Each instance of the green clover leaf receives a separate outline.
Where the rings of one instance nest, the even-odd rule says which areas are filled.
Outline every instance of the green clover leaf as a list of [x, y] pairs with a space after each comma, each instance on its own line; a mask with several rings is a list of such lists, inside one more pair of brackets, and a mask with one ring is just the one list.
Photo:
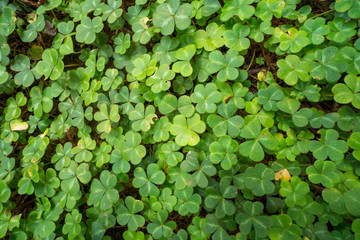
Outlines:
[[209, 147], [210, 153], [209, 159], [213, 164], [217, 164], [221, 163], [221, 167], [225, 170], [227, 170], [231, 169], [233, 165], [237, 164], [238, 160], [236, 154], [236, 153], [238, 149], [238, 143], [229, 136], [226, 135], [219, 138], [220, 139], [216, 142], [211, 143]]
[[160, 210], [162, 211], [157, 212], [155, 216], [151, 219], [152, 222], [147, 225], [147, 231], [152, 235], [154, 239], [161, 239], [162, 237], [168, 240], [173, 233], [173, 232], [176, 227], [176, 223], [174, 221], [170, 221], [166, 222], [166, 221], [168, 217], [168, 212], [164, 210]]
[[187, 145], [194, 146], [198, 144], [200, 140], [200, 138], [197, 133], [203, 133], [205, 130], [206, 126], [204, 122], [200, 120], [200, 115], [198, 114], [194, 114], [193, 116], [189, 118], [185, 118], [184, 116], [180, 115], [175, 116], [173, 120], [173, 123], [170, 129], [170, 133], [175, 136], [176, 136], [175, 141], [178, 145], [183, 146]]
[[70, 240], [75, 239], [81, 232], [81, 225], [80, 225], [82, 218], [82, 216], [77, 209], [74, 209], [71, 213], [67, 213], [65, 219], [65, 223], [62, 228], [62, 232], [67, 235]]
[[278, 73], [277, 71], [277, 76], [282, 79], [289, 85], [294, 85], [297, 83], [299, 79], [302, 81], [306, 82], [310, 80], [310, 75], [309, 75], [311, 68], [311, 66], [309, 62], [304, 61], [300, 61], [300, 58], [295, 55], [287, 55], [285, 59], [282, 59], [277, 61], [277, 65], [279, 68]]
[[110, 133], [111, 129], [111, 122], [119, 122], [120, 118], [119, 112], [119, 108], [117, 105], [113, 104], [112, 104], [110, 108], [110, 113], [108, 110], [108, 106], [104, 103], [102, 104], [101, 104], [99, 109], [100, 111], [95, 113], [94, 118], [95, 120], [99, 122], [99, 124], [97, 126], [97, 130], [100, 132]]
[[312, 62], [311, 65], [311, 76], [317, 80], [321, 80], [325, 78], [329, 83], [333, 83], [339, 80], [341, 76], [341, 73], [345, 71], [348, 65], [344, 62], [335, 61], [338, 54], [338, 48], [334, 47], [335, 46], [331, 46], [317, 51], [316, 50], [315, 55], [317, 62]]
[[345, 22], [345, 19], [341, 18], [336, 18], [333, 20], [328, 22], [328, 24], [330, 28], [330, 33], [326, 36], [329, 40], [334, 41], [338, 43], [346, 42], [350, 40], [356, 33], [355, 29], [357, 25], [356, 22], [352, 21]]
[[262, 237], [267, 236], [268, 232], [267, 228], [270, 228], [272, 225], [272, 220], [269, 216], [263, 215], [263, 211], [264, 207], [262, 203], [260, 202], [252, 202], [246, 201], [243, 205], [243, 212], [238, 213], [235, 218], [236, 221], [239, 225], [240, 231], [247, 235], [248, 234], [249, 234], [252, 228], [254, 228], [256, 236], [258, 237]]
[[238, 191], [234, 186], [230, 185], [230, 182], [226, 180], [221, 180], [219, 185], [219, 189], [215, 189], [214, 187], [208, 187], [206, 190], [205, 206], [210, 209], [216, 209], [215, 214], [216, 217], [221, 218], [225, 217], [227, 215], [233, 215], [235, 212], [235, 207], [233, 201], [229, 200], [235, 198], [238, 193]]
[[355, 132], [351, 134], [351, 135], [347, 141], [348, 144], [350, 148], [354, 149], [353, 153], [352, 153], [354, 157], [358, 160], [360, 160], [360, 134], [359, 132]]
[[146, 79], [146, 84], [147, 86], [151, 86], [151, 91], [154, 93], [159, 93], [159, 92], [168, 90], [170, 88], [171, 84], [170, 80], [171, 80], [175, 77], [175, 73], [174, 71], [170, 69], [169, 65], [165, 64], [163, 64], [159, 66], [159, 67], [155, 72], [155, 74]]
[[348, 75], [345, 77], [345, 81], [346, 85], [342, 83], [335, 84], [332, 89], [331, 91], [333, 92], [335, 101], [342, 104], [352, 103], [352, 105], [358, 109], [360, 109], [360, 77], [358, 77], [354, 75]]
[[222, 47], [225, 43], [223, 36], [226, 30], [225, 29], [223, 25], [219, 26], [214, 22], [211, 23], [206, 26], [206, 31], [201, 29], [202, 30], [197, 30], [195, 33], [195, 40], [196, 48], [203, 48], [207, 51], [213, 51], [218, 48]]
[[240, 136], [247, 140], [239, 145], [239, 153], [244, 156], [249, 158], [254, 161], [260, 161], [264, 159], [264, 153], [263, 146], [267, 149], [272, 150], [276, 149], [278, 145], [278, 141], [272, 136], [267, 128], [261, 130], [261, 124], [257, 121], [251, 121], [245, 125], [241, 131]]
[[157, 115], [155, 114], [155, 110], [154, 106], [150, 105], [145, 108], [147, 109], [144, 109], [144, 104], [140, 103], [138, 103], [135, 107], [135, 109], [130, 112], [129, 115], [129, 120], [133, 121], [132, 125], [131, 125], [133, 130], [136, 131], [140, 131], [146, 132], [150, 130], [152, 124], [154, 124], [154, 118], [157, 119]]
[[306, 172], [311, 182], [317, 184], [321, 183], [325, 187], [329, 188], [333, 187], [333, 185], [341, 181], [341, 176], [342, 176], [340, 171], [336, 169], [336, 165], [334, 162], [328, 161], [317, 160], [314, 164], [315, 165], [307, 167]]
[[31, 70], [30, 60], [27, 56], [20, 54], [15, 56], [14, 60], [11, 66], [10, 65], [11, 70], [18, 72], [15, 76], [14, 78], [15, 82], [17, 85], [21, 85], [25, 87], [28, 87], [33, 84], [34, 80], [34, 74], [32, 68]]
[[303, 48], [310, 44], [310, 40], [307, 36], [307, 33], [304, 31], [299, 31], [294, 28], [290, 28], [287, 33], [282, 33], [279, 39], [280, 43], [279, 47], [281, 51], [289, 51], [292, 53], [296, 53], [300, 52]]
[[260, 18], [261, 18], [262, 21], [271, 21], [274, 15], [276, 18], [280, 18], [282, 16], [283, 10], [285, 6], [285, 1], [273, 0], [261, 0], [257, 5], [255, 12], [255, 15]]
[[130, 230], [135, 231], [140, 227], [141, 227], [145, 224], [145, 220], [143, 216], [136, 214], [143, 210], [144, 206], [143, 202], [134, 198], [128, 195], [125, 199], [125, 205], [120, 205], [118, 209], [117, 210], [117, 222], [122, 226], [126, 225], [128, 226]]
[[243, 57], [238, 55], [238, 53], [235, 49], [232, 49], [228, 50], [225, 56], [219, 51], [217, 50], [214, 51], [209, 54], [209, 61], [207, 64], [206, 68], [209, 73], [214, 73], [218, 72], [217, 77], [217, 78], [220, 82], [224, 82], [228, 80], [234, 80], [238, 78], [239, 74], [239, 72], [237, 68], [241, 66], [244, 62], [244, 58]]
[[271, 194], [274, 192], [275, 188], [274, 184], [271, 181], [275, 178], [275, 174], [273, 170], [267, 167], [263, 164], [258, 164], [254, 166], [256, 167], [250, 167], [246, 169], [245, 174], [245, 186], [252, 191], [252, 193], [256, 196], [262, 196], [266, 194]]
[[125, 134], [125, 138], [117, 144], [116, 143], [115, 148], [121, 150], [124, 160], [129, 161], [133, 164], [136, 165], [140, 163], [142, 159], [146, 154], [146, 150], [144, 146], [140, 144], [142, 139], [140, 134], [136, 132], [130, 131]]
[[280, 87], [279, 87], [276, 85], [270, 85], [266, 90], [264, 89], [260, 89], [258, 92], [259, 100], [258, 98], [258, 103], [263, 105], [264, 110], [269, 111], [278, 111], [277, 102], [281, 101], [284, 97], [284, 94]]
[[348, 150], [348, 146], [346, 142], [343, 140], [338, 140], [339, 134], [336, 130], [332, 129], [320, 129], [319, 132], [321, 135], [321, 137], [318, 142], [314, 140], [310, 142], [309, 147], [310, 147], [310, 151], [313, 152], [314, 157], [319, 160], [324, 160], [328, 158], [328, 156], [331, 160], [335, 161], [339, 161], [344, 158], [344, 153]]
[[250, 5], [255, 1], [253, 0], [241, 0], [237, 1], [234, 1], [226, 2], [224, 6], [223, 8], [222, 6], [222, 12], [220, 16], [221, 21], [225, 22], [235, 15], [239, 17], [241, 20], [248, 19], [255, 13], [255, 9], [254, 7]]
[[358, 207], [357, 207], [360, 202], [360, 187], [355, 187], [351, 189], [343, 192], [335, 188], [327, 188], [322, 191], [322, 196], [325, 201], [329, 204], [330, 209], [334, 212], [338, 214], [346, 214], [346, 213], [350, 214], [354, 216], [360, 216], [360, 211]]
[[337, 0], [335, 3], [335, 10], [338, 12], [345, 12], [347, 11], [349, 17], [355, 19], [360, 17], [360, 4], [358, 1], [346, 0]]
[[90, 162], [93, 156], [92, 152], [88, 150], [94, 150], [96, 146], [96, 144], [95, 140], [91, 139], [91, 137], [87, 136], [84, 138], [82, 138], [78, 141], [77, 146], [76, 146], [71, 150], [71, 154], [76, 154], [75, 157], [75, 161], [79, 163], [84, 162]]
[[70, 165], [66, 168], [62, 169], [59, 174], [59, 177], [61, 181], [61, 189], [65, 192], [71, 193], [74, 196], [76, 193], [80, 191], [80, 182], [84, 184], [87, 184], [91, 179], [91, 173], [89, 170], [89, 165], [86, 163], [81, 163], [79, 166], [76, 162], [72, 161], [71, 161]]
[[212, 114], [207, 117], [207, 122], [208, 124], [212, 129], [214, 133], [218, 138], [227, 134], [231, 137], [233, 138], [237, 137], [240, 133], [242, 126], [243, 128], [244, 121], [242, 117], [238, 115], [235, 114], [237, 110], [237, 109], [234, 103], [230, 102], [227, 104], [223, 103], [219, 105], [217, 111], [219, 115]]
[[163, 35], [169, 35], [173, 33], [175, 26], [180, 30], [185, 30], [190, 26], [191, 22], [190, 18], [192, 11], [192, 6], [187, 3], [180, 5], [180, 0], [171, 0], [167, 3], [162, 3], [156, 8], [156, 12], [154, 16], [153, 23], [155, 27], [160, 28]]
[[180, 114], [186, 117], [191, 117], [194, 113], [195, 112], [195, 108], [192, 104], [191, 98], [188, 96], [181, 96], [178, 100], [175, 95], [170, 94], [166, 94], [159, 104], [159, 112], [166, 115], [171, 113], [176, 110], [178, 110]]
[[232, 29], [225, 32], [224, 37], [226, 47], [235, 49], [238, 51], [247, 50], [250, 46], [250, 40], [246, 37], [249, 35], [250, 31], [250, 27], [246, 25], [236, 24], [235, 24]]
[[296, 205], [302, 206], [306, 205], [306, 196], [309, 191], [310, 191], [309, 186], [306, 182], [302, 181], [301, 180], [298, 176], [293, 176], [290, 182], [288, 181], [282, 181], [281, 183], [281, 187], [279, 191], [280, 195], [287, 198], [285, 198], [285, 202], [288, 207], [293, 207]]
[[162, 145], [158, 151], [159, 157], [162, 160], [166, 162], [166, 164], [172, 167], [175, 167], [183, 158], [184, 157], [182, 153], [178, 152], [178, 151], [181, 147], [174, 142], [172, 141], [168, 141], [168, 142]]
[[186, 77], [190, 76], [193, 72], [193, 68], [190, 62], [196, 51], [196, 48], [194, 44], [190, 44], [183, 48], [178, 49], [175, 53], [175, 58], [181, 61], [177, 61], [173, 64], [172, 68], [174, 72], [179, 73], [183, 76]]
[[113, 207], [112, 206], [119, 200], [119, 194], [118, 190], [114, 189], [117, 183], [117, 177], [113, 174], [106, 170], [105, 170], [101, 172], [100, 176], [100, 180], [96, 179], [92, 181], [90, 189], [90, 194], [87, 203], [89, 206], [92, 205], [100, 206], [101, 211], [102, 210], [106, 210]]
[[163, 184], [165, 180], [165, 174], [160, 170], [158, 165], [154, 164], [149, 164], [147, 168], [147, 169], [146, 173], [143, 168], [139, 167], [134, 170], [134, 177], [135, 177], [132, 183], [134, 187], [139, 188], [140, 188], [139, 192], [141, 196], [145, 197], [148, 196], [157, 196], [160, 194], [160, 190], [154, 185], [157, 184]]
[[180, 166], [181, 170], [182, 170], [187, 173], [193, 172], [195, 172], [191, 174], [190, 181], [190, 185], [188, 186], [193, 187], [198, 186], [202, 188], [206, 188], [208, 185], [208, 180], [207, 176], [214, 176], [217, 172], [215, 167], [213, 165], [209, 160], [208, 158], [207, 158], [200, 163], [199, 162], [197, 154], [194, 152], [190, 151], [186, 156], [186, 160], [182, 161]]
[[309, 19], [304, 22], [302, 27], [300, 29], [301, 31], [305, 31], [310, 39], [311, 39], [312, 44], [317, 45], [323, 43], [325, 39], [324, 36], [330, 33], [330, 29], [328, 25], [325, 24], [326, 20], [323, 18], [317, 18], [313, 19]]
[[212, 83], [209, 83], [205, 85], [205, 86], [201, 84], [196, 85], [195, 90], [194, 88], [194, 93], [192, 93], [190, 97], [191, 97], [192, 102], [197, 103], [196, 107], [196, 111], [201, 114], [205, 113], [206, 112], [211, 113], [215, 113], [217, 106], [215, 105], [221, 101], [221, 94], [218, 90], [217, 92], [217, 88], [216, 84]]
[[[52, 49], [47, 49], [43, 52], [42, 57], [42, 61], [39, 62], [36, 66], [36, 70], [40, 75], [44, 75], [45, 79], [50, 78], [51, 80], [55, 80], [59, 78], [64, 68], [64, 64], [62, 60], [61, 59], [61, 55], [59, 56], [57, 51], [55, 49], [51, 48]], [[28, 85], [28, 79], [26, 81]], [[24, 82], [24, 79], [23, 81], [20, 82]]]
[[300, 227], [295, 224], [292, 223], [292, 220], [290, 216], [286, 214], [281, 214], [279, 215], [275, 215], [271, 216], [272, 221], [273, 223], [273, 227], [268, 231], [269, 237], [272, 240], [284, 240], [288, 239], [301, 240], [302, 230]]
[[201, 196], [198, 194], [193, 194], [194, 190], [193, 188], [189, 186], [182, 190], [176, 189], [175, 188], [174, 194], [177, 198], [178, 199], [177, 203], [174, 208], [174, 210], [178, 211], [181, 216], [185, 216], [190, 214], [194, 214], [198, 213], [200, 209], [200, 205], [202, 201]]
[[96, 39], [96, 33], [98, 33], [103, 29], [104, 25], [102, 21], [101, 17], [95, 17], [91, 20], [89, 17], [85, 17], [81, 19], [81, 24], [79, 24], [76, 28], [76, 41], [83, 43], [89, 44], [93, 43]]

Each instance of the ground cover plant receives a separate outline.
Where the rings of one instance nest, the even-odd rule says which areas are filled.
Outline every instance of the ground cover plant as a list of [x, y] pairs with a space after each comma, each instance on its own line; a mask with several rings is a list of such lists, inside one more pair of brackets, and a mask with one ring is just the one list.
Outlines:
[[269, 239], [273, 240], [360, 239], [360, 39], [360, 0], [101, 0], [2, 0], [0, 7], [0, 239], [140, 239], [202, 240]]

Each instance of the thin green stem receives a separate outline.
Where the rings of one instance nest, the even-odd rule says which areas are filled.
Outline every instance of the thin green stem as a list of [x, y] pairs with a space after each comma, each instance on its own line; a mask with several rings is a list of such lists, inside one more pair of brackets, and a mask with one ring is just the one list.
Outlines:
[[311, 19], [316, 18], [320, 16], [325, 15], [331, 12], [334, 12], [336, 10], [334, 9], [327, 11], [313, 16], [307, 19]]
[[247, 72], [249, 70], [254, 60], [255, 55], [255, 51], [254, 50], [251, 61], [249, 65], [246, 70]]

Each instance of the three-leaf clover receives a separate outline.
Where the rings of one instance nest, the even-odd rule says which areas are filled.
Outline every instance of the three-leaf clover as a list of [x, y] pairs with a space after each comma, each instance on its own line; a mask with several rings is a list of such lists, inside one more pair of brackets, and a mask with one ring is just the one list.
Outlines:
[[309, 186], [306, 182], [302, 181], [298, 176], [293, 176], [290, 181], [282, 181], [281, 183], [281, 187], [279, 191], [280, 195], [287, 198], [285, 198], [285, 202], [288, 207], [293, 207], [296, 205], [302, 206], [306, 205], [306, 196], [309, 191], [310, 191]]
[[180, 190], [181, 189], [175, 189], [174, 194], [177, 198], [177, 203], [174, 208], [175, 210], [179, 212], [180, 215], [185, 216], [191, 213], [195, 214], [199, 212], [200, 208], [200, 203], [201, 205], [202, 200], [201, 196], [197, 193], [193, 194], [194, 190], [194, 188], [188, 186], [184, 189]]
[[110, 113], [108, 110], [108, 106], [104, 103], [100, 105], [99, 112], [96, 112], [94, 116], [94, 119], [100, 123], [97, 126], [97, 130], [100, 132], [110, 133], [111, 129], [111, 122], [119, 122], [120, 118], [118, 105], [112, 104], [110, 108]]
[[192, 117], [188, 118], [186, 118], [182, 115], [176, 115], [173, 120], [173, 123], [170, 129], [170, 133], [175, 136], [175, 140], [178, 145], [183, 146], [187, 145], [194, 146], [198, 144], [200, 140], [200, 136], [196, 133], [202, 133], [205, 131], [206, 127], [205, 123], [200, 119], [200, 115], [196, 113]]
[[171, 84], [170, 80], [171, 80], [175, 77], [175, 73], [174, 71], [170, 69], [169, 65], [165, 64], [163, 64], [159, 66], [154, 75], [150, 76], [146, 81], [146, 85], [151, 86], [151, 91], [154, 93], [159, 93], [159, 92], [168, 90], [170, 88]]
[[239, 145], [239, 152], [244, 156], [249, 158], [254, 161], [260, 161], [264, 159], [264, 152], [263, 147], [270, 150], [275, 150], [278, 145], [277, 141], [271, 134], [267, 128], [261, 130], [261, 124], [257, 121], [251, 121], [245, 125], [241, 131], [240, 136], [247, 140]]
[[214, 73], [218, 72], [217, 77], [217, 78], [220, 82], [224, 82], [228, 80], [233, 80], [237, 79], [239, 75], [239, 71], [237, 68], [241, 66], [244, 62], [244, 57], [238, 55], [238, 51], [234, 49], [229, 49], [226, 54], [225, 56], [219, 51], [218, 50], [212, 51], [209, 55], [209, 61], [207, 64], [206, 68], [209, 73]]
[[15, 82], [17, 85], [21, 85], [25, 87], [28, 87], [33, 84], [34, 80], [35, 77], [32, 69], [31, 68], [30, 61], [29, 57], [28, 57], [24, 55], [20, 54], [15, 56], [14, 60], [10, 67], [11, 69], [12, 70], [18, 72], [15, 76], [14, 78]]
[[262, 196], [266, 194], [271, 194], [274, 192], [275, 188], [274, 183], [273, 185], [272, 181], [275, 177], [275, 173], [272, 169], [267, 167], [263, 164], [258, 164], [254, 166], [256, 167], [250, 167], [246, 169], [244, 177], [245, 177], [245, 186], [252, 191], [252, 193], [256, 196]]
[[236, 197], [238, 193], [238, 191], [235, 186], [232, 186], [228, 180], [222, 179], [224, 180], [221, 180], [219, 185], [219, 189], [217, 189], [213, 187], [208, 187], [206, 190], [205, 206], [210, 209], [216, 209], [215, 213], [215, 217], [222, 218], [226, 215], [230, 215], [230, 216], [234, 214], [236, 209], [234, 204], [233, 201], [232, 201], [228, 199], [232, 199]]
[[225, 32], [225, 29], [223, 25], [219, 26], [214, 22], [211, 23], [206, 26], [206, 31], [202, 29], [196, 31], [195, 36], [195, 43], [197, 48], [203, 48], [207, 51], [213, 51], [218, 48], [219, 48], [225, 44], [225, 42], [223, 36]]
[[[55, 80], [59, 78], [62, 73], [64, 68], [64, 64], [61, 58], [61, 57], [55, 49], [51, 48], [45, 50], [42, 55], [42, 61], [39, 62], [36, 66], [36, 71], [40, 74], [45, 76], [45, 79], [50, 78], [51, 80]], [[29, 79], [25, 80], [28, 85]], [[24, 83], [24, 80], [20, 81]]]
[[211, 143], [209, 147], [210, 153], [209, 158], [212, 163], [217, 164], [221, 163], [221, 167], [225, 170], [227, 170], [231, 169], [233, 165], [235, 165], [238, 161], [236, 154], [236, 153], [238, 149], [238, 143], [229, 136], [225, 135], [225, 136], [220, 137], [218, 141]]
[[123, 226], [127, 225], [130, 230], [135, 231], [140, 227], [141, 227], [145, 224], [145, 220], [143, 216], [136, 214], [143, 210], [144, 206], [143, 202], [134, 198], [130, 196], [125, 197], [125, 205], [121, 204], [117, 210], [117, 220], [119, 224]]
[[303, 61], [301, 61], [299, 57], [295, 55], [287, 55], [285, 59], [282, 59], [277, 61], [277, 67], [278, 65], [279, 69], [277, 72], [277, 76], [282, 79], [289, 85], [294, 85], [298, 82], [299, 78], [300, 80], [305, 82], [310, 80], [310, 76], [309, 74], [311, 70], [311, 66], [309, 62]]
[[246, 25], [242, 25], [238, 23], [233, 26], [232, 30], [229, 30], [225, 32], [224, 37], [226, 47], [235, 49], [238, 51], [242, 51], [248, 49], [250, 45], [250, 40], [246, 37], [249, 35], [250, 31], [250, 27]]
[[217, 137], [223, 136], [227, 134], [233, 138], [237, 137], [239, 134], [244, 123], [244, 121], [242, 117], [236, 114], [237, 109], [234, 103], [232, 102], [231, 102], [227, 104], [224, 103], [220, 104], [217, 110], [218, 115], [214, 114], [209, 115], [207, 119], [208, 124], [212, 129], [214, 133]]
[[217, 88], [216, 84], [212, 83], [209, 83], [205, 85], [205, 86], [201, 84], [196, 85], [195, 90], [194, 88], [194, 93], [192, 93], [190, 97], [191, 97], [192, 102], [197, 103], [196, 107], [196, 111], [201, 114], [205, 113], [205, 112], [209, 113], [213, 113], [215, 112], [217, 107], [216, 103], [220, 103], [222, 95], [218, 90], [217, 92]]
[[154, 16], [153, 23], [155, 27], [160, 28], [163, 35], [169, 35], [173, 33], [175, 26], [180, 30], [185, 30], [190, 26], [191, 22], [190, 18], [192, 11], [192, 7], [189, 3], [181, 4], [180, 0], [171, 0], [166, 3], [162, 3], [156, 8], [156, 12]]
[[153, 118], [154, 119], [158, 118], [157, 117], [154, 106], [152, 105], [147, 106], [145, 110], [144, 108], [144, 104], [142, 103], [138, 103], [133, 110], [129, 112], [129, 120], [133, 121], [132, 125], [131, 125], [133, 130], [136, 131], [140, 131], [146, 132], [150, 130], [152, 124], [154, 124]]
[[75, 162], [71, 161], [70, 165], [66, 168], [62, 169], [59, 174], [59, 178], [61, 179], [61, 189], [66, 192], [70, 192], [73, 195], [80, 191], [80, 186], [79, 182], [86, 184], [91, 180], [91, 173], [89, 170], [89, 166], [87, 163], [83, 163], [79, 165]]
[[237, 1], [232, 1], [226, 2], [226, 4], [222, 8], [222, 12], [220, 16], [221, 21], [225, 22], [229, 20], [234, 15], [238, 16], [241, 20], [248, 19], [255, 13], [255, 9], [253, 6], [249, 5], [255, 1], [253, 0], [241, 0]]
[[75, 161], [80, 163], [83, 162], [90, 162], [93, 156], [92, 152], [88, 150], [94, 150], [96, 146], [96, 144], [95, 140], [92, 140], [90, 136], [86, 136], [85, 138], [81, 138], [78, 142], [77, 146], [76, 146], [71, 150], [71, 154], [76, 154], [75, 159]]
[[194, 114], [195, 110], [195, 108], [192, 104], [192, 99], [188, 96], [180, 96], [178, 100], [175, 95], [170, 94], [166, 94], [163, 98], [159, 104], [159, 112], [166, 115], [172, 113], [173, 111], [178, 110], [181, 114], [182, 115], [186, 117], [190, 117]]
[[307, 36], [307, 33], [304, 31], [299, 31], [294, 28], [290, 28], [287, 33], [282, 33], [279, 39], [280, 43], [279, 47], [281, 51], [289, 51], [292, 53], [296, 53], [300, 52], [303, 48], [310, 44], [310, 40]]
[[350, 148], [354, 149], [353, 153], [352, 153], [354, 157], [358, 160], [360, 160], [360, 134], [359, 132], [356, 132], [352, 133], [347, 142]]
[[95, 17], [91, 19], [87, 16], [81, 19], [81, 24], [79, 24], [76, 28], [76, 41], [83, 43], [89, 44], [93, 43], [96, 39], [96, 33], [98, 33], [103, 29], [104, 25], [102, 21], [101, 17]]
[[124, 160], [129, 161], [133, 164], [136, 165], [140, 163], [142, 159], [146, 154], [146, 150], [144, 146], [140, 144], [142, 139], [140, 134], [136, 132], [130, 131], [125, 134], [125, 138], [117, 144], [116, 143], [115, 148], [121, 150]]
[[350, 40], [356, 33], [355, 29], [357, 25], [355, 21], [347, 21], [346, 23], [344, 18], [336, 18], [333, 20], [328, 22], [329, 27], [330, 29], [330, 33], [326, 36], [328, 39], [338, 43], [346, 42]]
[[117, 189], [115, 189], [115, 187], [117, 183], [117, 177], [113, 174], [106, 170], [105, 170], [101, 172], [100, 176], [100, 180], [98, 179], [94, 179], [91, 184], [89, 197], [87, 201], [88, 206], [93, 205], [100, 206], [100, 209], [105, 210], [106, 210], [112, 207], [119, 199], [119, 193]]
[[168, 217], [168, 212], [164, 210], [160, 210], [162, 211], [157, 212], [155, 216], [151, 219], [152, 222], [147, 225], [147, 229], [150, 234], [155, 238], [153, 239], [158, 239], [162, 238], [169, 239], [172, 234], [174, 229], [176, 228], [176, 224], [174, 221], [170, 221], [166, 222], [166, 221]]
[[158, 165], [154, 164], [149, 164], [146, 173], [143, 168], [139, 167], [134, 170], [134, 177], [135, 177], [132, 183], [133, 183], [134, 187], [139, 188], [140, 188], [139, 192], [141, 196], [157, 196], [160, 194], [160, 190], [157, 188], [155, 184], [163, 184], [165, 180], [165, 173], [160, 170]]
[[78, 209], [74, 209], [71, 213], [67, 213], [65, 219], [65, 223], [62, 228], [62, 232], [67, 235], [70, 240], [75, 239], [81, 232], [81, 226], [80, 224], [82, 219], [82, 215], [79, 213]]
[[334, 85], [331, 91], [333, 92], [335, 101], [341, 104], [346, 104], [351, 102], [353, 106], [357, 108], [358, 109], [360, 109], [360, 77], [358, 77], [354, 75], [347, 75], [345, 78], [345, 84], [341, 83], [338, 83]]
[[313, 166], [309, 166], [306, 170], [307, 176], [308, 174], [309, 179], [312, 183], [317, 184], [321, 183], [324, 186], [329, 188], [340, 181], [342, 176], [340, 171], [336, 169], [336, 165], [334, 162], [330, 161], [316, 160]]
[[323, 18], [317, 18], [313, 19], [309, 19], [304, 22], [302, 27], [299, 29], [306, 32], [309, 38], [312, 42], [312, 44], [317, 45], [323, 43], [325, 39], [324, 35], [326, 35], [330, 33], [330, 29], [328, 25], [325, 24], [326, 20]]
[[261, 238], [267, 236], [267, 229], [271, 227], [272, 225], [272, 221], [270, 217], [263, 214], [264, 205], [260, 202], [253, 202], [247, 201], [242, 205], [243, 207], [243, 212], [238, 213], [235, 218], [236, 221], [239, 225], [240, 231], [245, 234], [249, 234], [252, 228], [254, 228], [256, 236]]
[[325, 78], [329, 83], [333, 83], [340, 79], [341, 75], [342, 72], [346, 70], [347, 64], [344, 62], [336, 61], [336, 57], [337, 57], [339, 51], [338, 48], [334, 47], [335, 46], [331, 46], [315, 52], [315, 55], [317, 62], [311, 62], [311, 73], [310, 71], [311, 76], [317, 80], [321, 80]]
[[199, 162], [198, 157], [196, 153], [192, 151], [190, 151], [186, 156], [185, 160], [181, 162], [180, 168], [185, 172], [188, 173], [193, 172], [191, 175], [190, 180], [190, 184], [189, 186], [193, 187], [198, 186], [202, 188], [206, 188], [208, 185], [208, 180], [207, 176], [214, 176], [216, 173], [216, 168], [211, 163], [208, 158], [207, 158], [200, 163]]
[[320, 129], [319, 132], [321, 135], [321, 139], [320, 137], [319, 141], [314, 140], [309, 143], [310, 151], [313, 152], [314, 157], [319, 160], [324, 160], [328, 158], [329, 158], [334, 161], [339, 161], [344, 158], [344, 153], [348, 150], [348, 146], [346, 142], [343, 140], [338, 140], [339, 136], [339, 134], [336, 130], [332, 129]]
[[193, 72], [193, 68], [190, 62], [196, 51], [196, 48], [194, 44], [190, 44], [183, 48], [178, 49], [175, 53], [175, 58], [181, 61], [175, 62], [172, 66], [173, 71], [177, 73], [180, 73], [183, 77], [187, 77], [191, 75]]

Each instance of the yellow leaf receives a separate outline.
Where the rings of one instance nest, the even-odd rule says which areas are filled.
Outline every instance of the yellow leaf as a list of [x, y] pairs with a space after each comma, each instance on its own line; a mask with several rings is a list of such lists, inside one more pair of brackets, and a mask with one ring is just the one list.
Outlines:
[[257, 75], [258, 80], [260, 81], [264, 81], [266, 77], [266, 69], [265, 71], [264, 69], [260, 71]]
[[275, 173], [275, 180], [282, 180], [289, 181], [291, 179], [291, 175], [286, 168], [284, 169], [283, 169]]
[[28, 123], [24, 122], [20, 120], [14, 120], [10, 122], [10, 127], [11, 131], [20, 131], [28, 129], [29, 126]]

